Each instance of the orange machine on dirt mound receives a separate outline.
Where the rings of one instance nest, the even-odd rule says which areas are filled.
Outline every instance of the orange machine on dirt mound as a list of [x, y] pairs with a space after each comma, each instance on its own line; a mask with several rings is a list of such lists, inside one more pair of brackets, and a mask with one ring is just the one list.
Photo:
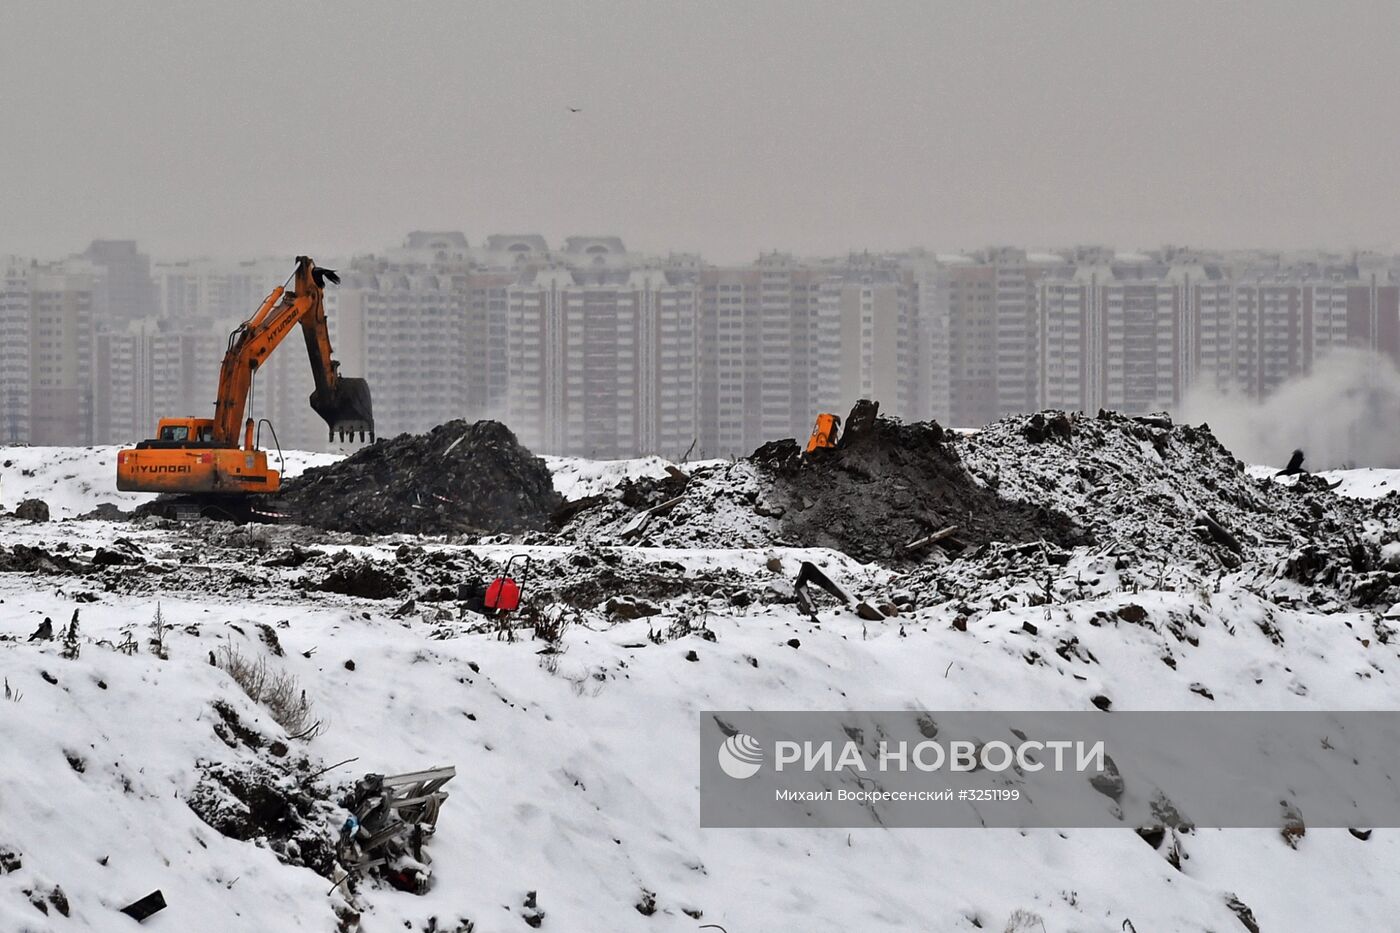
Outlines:
[[161, 418], [156, 437], [117, 453], [117, 488], [122, 491], [153, 492], [216, 497], [216, 501], [231, 505], [231, 497], [276, 492], [280, 486], [280, 472], [269, 468], [266, 453], [254, 445], [255, 422], [248, 412], [255, 373], [293, 328], [300, 323], [316, 385], [309, 404], [328, 424], [331, 438], [358, 435], [374, 440], [370, 390], [365, 379], [339, 376], [338, 363], [332, 357], [323, 299], [324, 281], [340, 282], [333, 270], [318, 268], [310, 257], [298, 257], [291, 291], [279, 285], [265, 300], [255, 314], [231, 333], [227, 352], [222, 364], [213, 418], [183, 417]]

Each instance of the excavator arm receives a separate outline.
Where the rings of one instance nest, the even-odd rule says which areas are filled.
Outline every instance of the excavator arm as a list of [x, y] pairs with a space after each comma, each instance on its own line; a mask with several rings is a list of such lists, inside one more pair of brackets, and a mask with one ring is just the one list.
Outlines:
[[323, 298], [325, 281], [340, 282], [333, 270], [318, 268], [310, 257], [298, 256], [291, 292], [280, 286], [267, 297], [255, 314], [232, 332], [221, 368], [214, 421], [214, 441], [218, 446], [238, 447], [242, 428], [244, 449], [251, 449], [253, 420], [245, 417], [256, 371], [299, 323], [302, 330], [316, 387], [309, 399], [311, 407], [327, 422], [331, 439], [339, 432], [342, 439], [357, 432], [373, 439], [374, 432], [370, 392], [366, 379], [340, 376], [337, 361], [333, 359]]

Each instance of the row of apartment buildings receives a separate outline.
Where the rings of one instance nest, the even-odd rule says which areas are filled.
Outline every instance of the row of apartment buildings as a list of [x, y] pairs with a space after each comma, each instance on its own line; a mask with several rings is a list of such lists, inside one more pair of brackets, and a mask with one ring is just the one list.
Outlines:
[[[1050, 253], [1001, 248], [954, 255], [917, 251], [805, 261], [774, 252], [741, 266], [710, 266], [694, 255], [639, 256], [614, 237], [573, 237], [554, 250], [539, 236], [493, 236], [473, 247], [461, 233], [419, 232], [395, 250], [350, 261], [327, 296], [334, 345], [344, 373], [370, 379], [379, 434], [420, 431], [451, 418], [499, 418], [536, 451], [608, 457], [647, 454], [713, 456], [747, 452], [768, 439], [805, 433], [817, 410], [845, 411], [857, 397], [876, 397], [888, 413], [964, 426], [1039, 407], [1138, 412], [1172, 409], [1194, 385], [1263, 397], [1337, 345], [1360, 346], [1400, 360], [1400, 265], [1393, 256], [1198, 252], [1168, 248], [1147, 254], [1088, 247]], [[208, 412], [228, 334], [291, 269], [291, 261], [150, 263], [130, 242], [108, 241], [60, 264], [6, 259], [0, 284], [0, 430], [11, 443], [125, 443], [150, 434], [159, 415]], [[324, 428], [307, 407], [310, 371], [294, 340], [255, 380], [257, 414], [272, 419], [284, 446], [326, 446]]]

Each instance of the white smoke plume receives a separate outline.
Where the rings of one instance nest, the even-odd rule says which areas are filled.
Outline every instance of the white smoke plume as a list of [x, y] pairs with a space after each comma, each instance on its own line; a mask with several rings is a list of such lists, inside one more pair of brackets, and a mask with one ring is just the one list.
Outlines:
[[1203, 388], [1190, 391], [1176, 413], [1179, 421], [1208, 424], [1217, 438], [1239, 458], [1249, 463], [1276, 464], [1282, 469], [1295, 448], [1306, 453], [1305, 468], [1312, 471], [1348, 467], [1400, 467], [1400, 433], [1396, 420], [1400, 412], [1400, 373], [1388, 357], [1360, 349], [1336, 349], [1315, 364], [1311, 373], [1288, 381], [1262, 402]]

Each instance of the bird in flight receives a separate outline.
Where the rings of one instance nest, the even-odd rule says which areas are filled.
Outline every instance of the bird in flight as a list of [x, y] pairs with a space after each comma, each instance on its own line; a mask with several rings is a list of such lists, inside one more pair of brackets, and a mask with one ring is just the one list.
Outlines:
[[581, 108], [575, 107], [567, 107], [567, 110], [572, 113], [576, 113], [581, 112]]

